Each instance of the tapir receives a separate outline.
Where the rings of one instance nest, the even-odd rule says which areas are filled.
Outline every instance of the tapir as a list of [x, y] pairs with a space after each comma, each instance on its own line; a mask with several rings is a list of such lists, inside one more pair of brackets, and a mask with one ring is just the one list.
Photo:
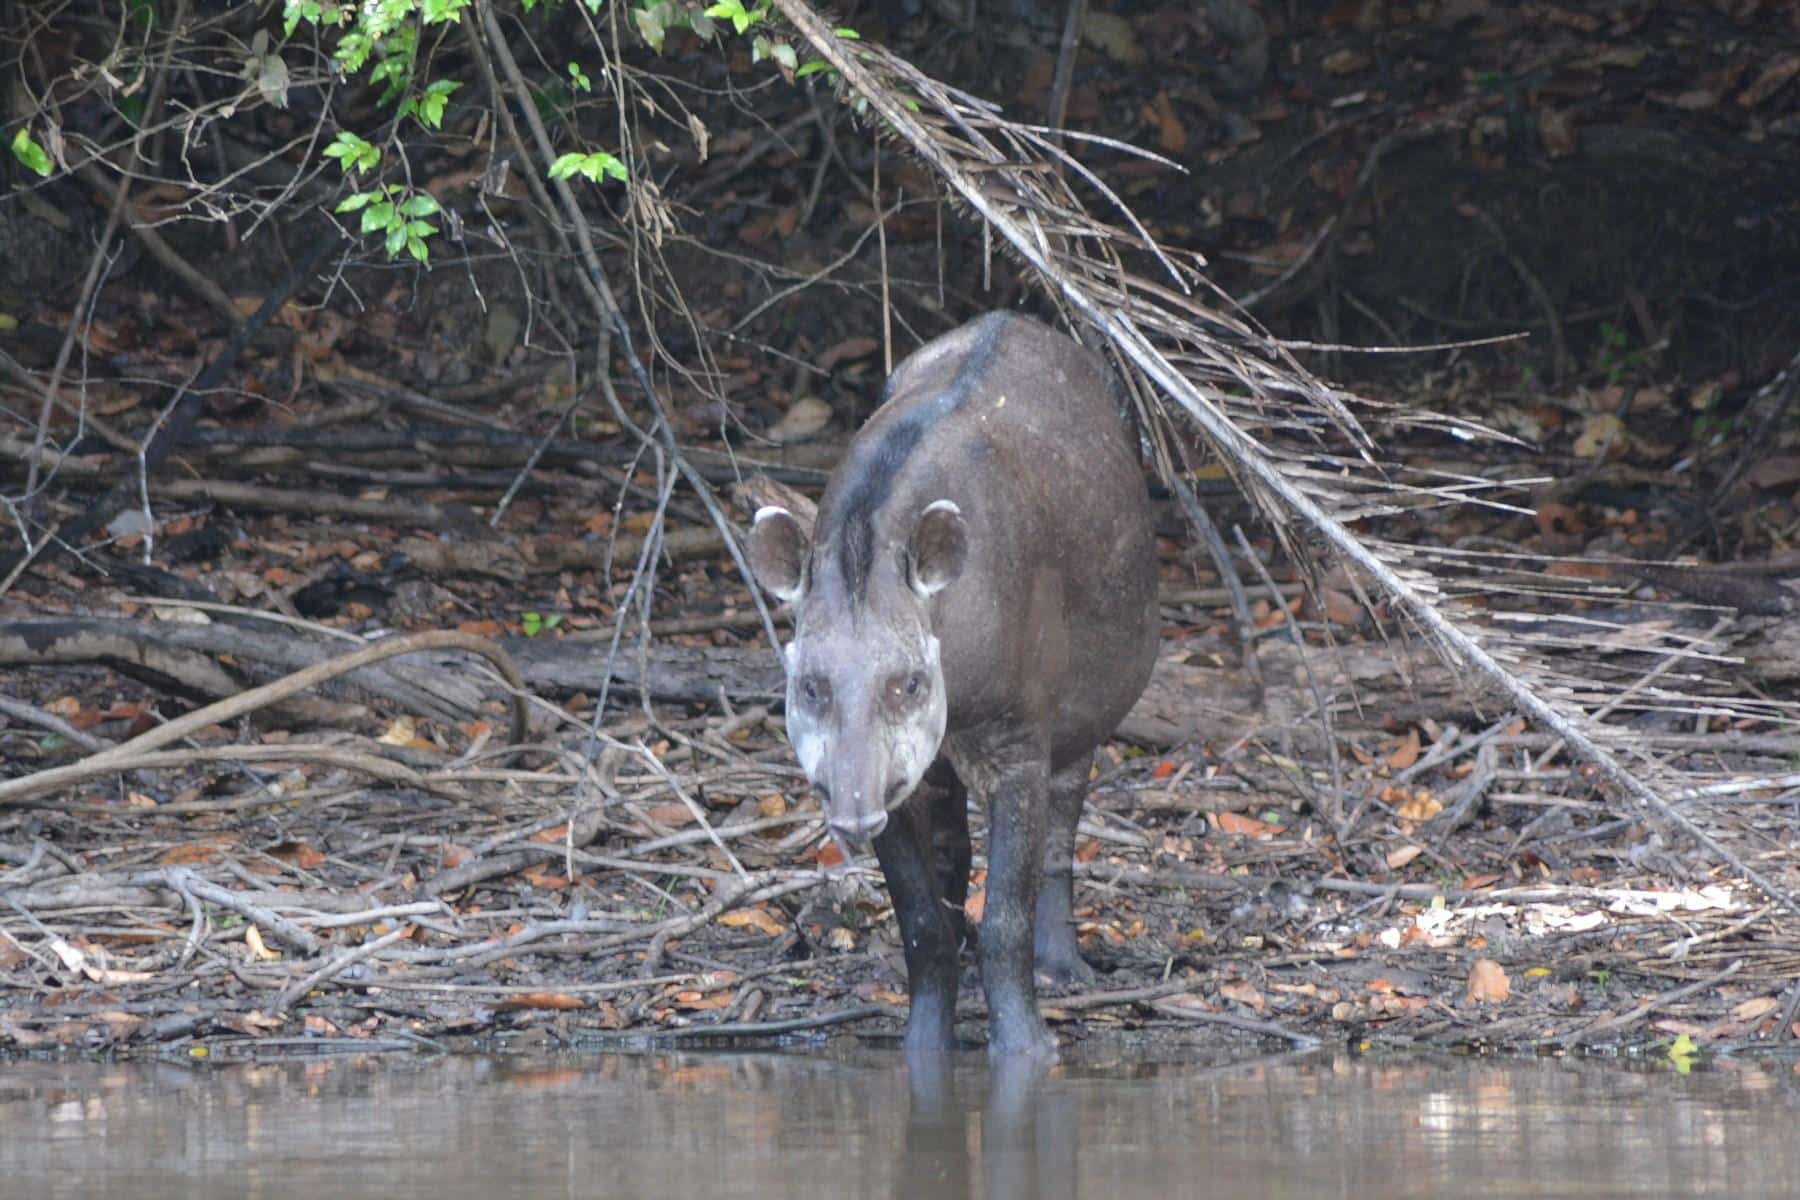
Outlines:
[[1072, 853], [1094, 753], [1140, 696], [1154, 662], [1157, 634], [1155, 545], [1145, 482], [1113, 378], [1099, 356], [1069, 337], [1021, 315], [996, 311], [930, 341], [904, 360], [888, 379], [880, 406], [854, 438], [830, 479], [811, 528], [786, 507], [762, 507], [748, 536], [748, 560], [758, 583], [793, 608], [794, 636], [784, 649], [787, 736], [837, 838], [872, 841], [894, 902], [911, 994], [904, 1046], [909, 1057], [951, 1049], [970, 858], [966, 800], [972, 793], [988, 816], [988, 871], [976, 949], [990, 1018], [989, 1054], [995, 1059], [1054, 1059], [1056, 1046], [1036, 1007], [1035, 974], [1062, 984], [1090, 978], [1071, 925]]

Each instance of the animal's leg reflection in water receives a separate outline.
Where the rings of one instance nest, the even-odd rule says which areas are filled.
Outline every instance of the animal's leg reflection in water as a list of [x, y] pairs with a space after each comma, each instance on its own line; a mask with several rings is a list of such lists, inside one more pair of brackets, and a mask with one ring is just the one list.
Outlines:
[[1049, 1065], [1031, 1060], [1002, 1060], [984, 1072], [966, 1067], [965, 1082], [973, 1084], [981, 1073], [986, 1076], [985, 1097], [958, 1097], [951, 1056], [915, 1057], [909, 1064], [910, 1113], [900, 1168], [896, 1173], [896, 1196], [914, 1200], [920, 1195], [966, 1196], [974, 1194], [973, 1181], [978, 1175], [983, 1180], [982, 1195], [997, 1200], [1072, 1200], [1077, 1194], [1076, 1174], [1080, 1133], [1076, 1099], [1053, 1078]]

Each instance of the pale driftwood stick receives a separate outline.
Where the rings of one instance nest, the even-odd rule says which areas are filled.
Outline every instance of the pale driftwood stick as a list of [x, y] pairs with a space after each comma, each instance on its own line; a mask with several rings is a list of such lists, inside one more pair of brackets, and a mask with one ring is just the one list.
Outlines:
[[632, 1045], [711, 1038], [739, 1038], [779, 1036], [879, 1017], [902, 1017], [905, 1011], [893, 1006], [865, 1005], [802, 1017], [766, 1022], [729, 1022], [720, 1024], [634, 1030], [579, 1031], [572, 1040], [577, 1044], [592, 1043]]
[[318, 954], [324, 943], [308, 931], [286, 918], [236, 892], [203, 879], [186, 867], [171, 867], [135, 877], [133, 883], [159, 884], [185, 898], [194, 898], [226, 908], [237, 913], [290, 948], [309, 954]]
[[1691, 995], [1710, 990], [1734, 975], [1744, 966], [1744, 960], [1739, 958], [1709, 977], [1662, 993], [1624, 1013], [1598, 1021], [1568, 1033], [1542, 1040], [1550, 1044], [1573, 1045], [1602, 1034], [1629, 1027], [1658, 1009]]
[[271, 1015], [284, 1015], [296, 1000], [304, 996], [315, 987], [340, 974], [357, 963], [376, 955], [382, 950], [410, 935], [413, 930], [408, 926], [402, 926], [374, 940], [336, 954], [326, 963], [304, 977], [293, 982], [283, 989], [265, 1011]]
[[1274, 1023], [1222, 1012], [1208, 1012], [1175, 1005], [1163, 1000], [1151, 1004], [1155, 1011], [1162, 1015], [1188, 1021], [1221, 1025], [1268, 1037], [1284, 1039], [1293, 1047], [1310, 1049], [1320, 1045], [1320, 1040], [1310, 1035], [1301, 1034]]
[[[453, 784], [420, 773], [405, 764], [353, 749], [321, 743], [291, 743], [253, 746], [231, 745], [154, 752], [98, 762], [99, 754], [63, 767], [52, 768], [0, 784], [0, 804], [23, 801], [47, 794], [62, 792], [86, 780], [111, 774], [178, 767], [203, 762], [312, 762], [355, 770], [382, 781], [427, 791], [461, 802], [469, 802], [467, 793]], [[158, 807], [157, 813], [192, 812], [194, 807]]]
[[110, 748], [114, 743], [86, 733], [53, 714], [39, 708], [5, 696], [0, 696], [0, 714], [55, 734], [90, 752], [96, 752]]

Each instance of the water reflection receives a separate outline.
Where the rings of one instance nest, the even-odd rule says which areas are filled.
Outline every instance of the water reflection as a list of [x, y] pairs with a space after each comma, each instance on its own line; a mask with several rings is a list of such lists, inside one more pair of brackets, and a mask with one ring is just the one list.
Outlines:
[[429, 1197], [433, 1200], [502, 1196], [772, 1196], [1064, 1198], [1303, 1196], [1311, 1197], [1788, 1196], [1800, 1191], [1794, 1063], [1733, 1062], [1685, 1076], [1591, 1062], [1414, 1059], [1391, 1061], [1330, 1054], [1211, 1063], [1120, 1045], [1039, 1075], [990, 1072], [978, 1053], [933, 1072], [908, 1073], [897, 1053], [852, 1049], [836, 1054], [690, 1054], [444, 1059], [346, 1058], [218, 1068], [77, 1062], [0, 1062], [0, 1197]]

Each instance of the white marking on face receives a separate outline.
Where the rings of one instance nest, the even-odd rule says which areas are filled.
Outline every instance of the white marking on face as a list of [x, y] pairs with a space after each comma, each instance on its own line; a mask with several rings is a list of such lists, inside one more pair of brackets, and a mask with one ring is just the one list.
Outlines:
[[893, 777], [903, 780], [904, 784], [897, 795], [902, 802], [914, 791], [939, 752], [947, 722], [947, 703], [941, 669], [940, 641], [928, 632], [924, 640], [925, 670], [929, 680], [930, 696], [927, 706], [898, 728], [891, 730], [889, 761]]
[[811, 718], [799, 715], [790, 706], [788, 720], [788, 735], [798, 760], [808, 780], [816, 783], [820, 777], [820, 772], [826, 749], [827, 739], [824, 731]]
[[961, 508], [952, 500], [946, 498], [937, 500], [926, 506], [922, 513], [927, 513], [942, 510], [961, 515]]
[[790, 511], [781, 505], [766, 505], [759, 508], [753, 516], [753, 526], [767, 518], [779, 514], [792, 515]]
[[[803, 652], [798, 635], [781, 649], [788, 677], [787, 736], [806, 778], [817, 787], [832, 786], [829, 810], [857, 813], [891, 795], [894, 807], [911, 796], [938, 755], [948, 719], [941, 665], [941, 644], [926, 625], [912, 626], [910, 648], [906, 636], [881, 639], [877, 647], [834, 640], [810, 642]], [[841, 680], [824, 715], [810, 710], [802, 700], [798, 680], [816, 666], [817, 655], [856, 655], [858, 667], [881, 677], [902, 669], [922, 670], [929, 682], [928, 699], [914, 709], [895, 709], [871, 700], [848, 678]], [[845, 753], [863, 760], [863, 766], [846, 773]], [[854, 710], [838, 711], [841, 704], [858, 705]], [[846, 738], [856, 739], [846, 750]]]

